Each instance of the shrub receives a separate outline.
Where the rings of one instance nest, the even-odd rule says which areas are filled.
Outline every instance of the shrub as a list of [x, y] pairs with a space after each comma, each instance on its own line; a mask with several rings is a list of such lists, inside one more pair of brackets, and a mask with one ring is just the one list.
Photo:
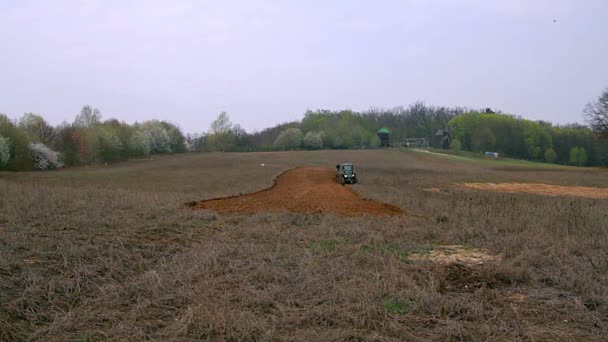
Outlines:
[[451, 143], [450, 148], [457, 151], [462, 150], [462, 145], [459, 139], [453, 139]]
[[63, 167], [63, 163], [60, 158], [60, 154], [54, 151], [47, 147], [43, 144], [39, 143], [33, 143], [29, 145], [31, 157], [34, 163], [34, 167], [37, 169], [42, 170], [59, 168]]

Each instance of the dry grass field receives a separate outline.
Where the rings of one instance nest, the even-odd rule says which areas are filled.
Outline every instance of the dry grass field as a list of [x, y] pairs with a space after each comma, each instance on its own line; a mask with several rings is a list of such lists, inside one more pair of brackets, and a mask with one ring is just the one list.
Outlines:
[[[187, 154], [132, 161], [109, 166], [67, 169], [54, 172], [0, 173], [0, 341], [40, 340], [45, 341], [151, 340], [160, 341], [218, 340], [282, 341], [433, 340], [556, 340], [601, 341], [608, 336], [608, 199], [490, 191], [459, 186], [465, 183], [539, 183], [565, 186], [608, 187], [608, 172], [595, 169], [541, 168], [476, 164], [414, 152], [367, 150], [306, 152]], [[361, 182], [351, 187], [359, 196], [401, 208], [405, 214], [393, 216], [346, 216], [330, 213], [259, 212], [254, 214], [192, 210], [186, 203], [255, 192], [270, 187], [278, 174], [297, 166], [332, 168], [339, 161], [354, 162]]]

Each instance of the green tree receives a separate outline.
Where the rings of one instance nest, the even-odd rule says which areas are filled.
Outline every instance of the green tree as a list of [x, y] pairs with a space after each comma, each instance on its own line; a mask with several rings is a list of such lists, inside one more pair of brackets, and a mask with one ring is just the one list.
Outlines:
[[548, 163], [554, 163], [557, 158], [557, 155], [554, 149], [553, 148], [549, 148], [545, 150], [544, 155], [544, 160]]
[[277, 138], [274, 143], [275, 148], [283, 149], [284, 150], [291, 149], [295, 149], [301, 147], [303, 138], [302, 132], [297, 128], [287, 128], [279, 134]]
[[31, 113], [26, 113], [19, 121], [18, 127], [22, 131], [27, 135], [29, 141], [31, 142], [44, 144], [48, 146], [54, 144], [57, 135], [55, 129], [46, 122], [41, 116]]
[[9, 152], [10, 156], [8, 161], [3, 168], [9, 170], [15, 171], [24, 170], [29, 170], [33, 169], [33, 163], [30, 157], [29, 145], [29, 141], [26, 134], [19, 129], [7, 116], [0, 114], [0, 136], [2, 136], [10, 141], [9, 148]]
[[573, 147], [570, 151], [570, 163], [577, 166], [582, 166], [586, 165], [587, 161], [587, 153], [585, 149], [581, 147]]
[[215, 151], [229, 151], [234, 148], [235, 142], [235, 136], [233, 133], [233, 125], [227, 113], [223, 111], [212, 123], [210, 126], [209, 133], [207, 139], [207, 143], [210, 150]]
[[493, 151], [496, 143], [496, 138], [492, 130], [488, 127], [481, 127], [476, 129], [473, 134], [471, 139], [472, 143], [472, 147], [474, 151]]
[[450, 146], [451, 149], [457, 151], [462, 150], [462, 145], [459, 139], [453, 139]]
[[10, 158], [10, 140], [7, 138], [0, 136], [0, 168], [6, 165], [8, 162]]
[[113, 130], [107, 127], [103, 127], [100, 131], [98, 138], [99, 138], [99, 155], [100, 161], [105, 162], [113, 162], [118, 161], [122, 159], [123, 146], [120, 140]]

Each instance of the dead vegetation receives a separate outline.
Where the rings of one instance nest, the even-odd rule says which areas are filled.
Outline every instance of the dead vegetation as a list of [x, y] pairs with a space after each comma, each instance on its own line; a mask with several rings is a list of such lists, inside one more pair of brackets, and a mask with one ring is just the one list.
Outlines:
[[[106, 168], [86, 168], [47, 173], [0, 174], [0, 340], [404, 340], [602, 340], [608, 332], [608, 261], [607, 200], [465, 190], [436, 193], [422, 190], [467, 182], [541, 182], [607, 187], [608, 180], [601, 171], [527, 173], [456, 164], [430, 156], [386, 151], [324, 151], [310, 152], [187, 155], [126, 163]], [[344, 217], [333, 214], [266, 213], [234, 214], [184, 209], [183, 202], [249, 193], [268, 188], [280, 172], [302, 164], [329, 167], [344, 159], [357, 164], [362, 183], [353, 186], [362, 196], [406, 209], [408, 216]], [[493, 257], [480, 263], [463, 261], [437, 262], [431, 256], [477, 253]]]

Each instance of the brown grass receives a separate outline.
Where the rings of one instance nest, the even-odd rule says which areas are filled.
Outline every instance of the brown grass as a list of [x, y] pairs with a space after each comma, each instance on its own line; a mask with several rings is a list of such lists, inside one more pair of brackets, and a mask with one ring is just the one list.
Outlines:
[[[427, 192], [425, 188], [449, 189], [450, 184], [468, 182], [531, 182], [600, 187], [608, 187], [606, 173], [599, 170], [552, 172], [515, 172], [451, 162], [431, 156], [390, 151], [321, 151], [303, 152], [234, 154], [194, 154], [135, 161], [108, 167], [0, 175], [0, 340], [160, 340], [552, 340], [602, 340], [608, 332], [608, 255], [608, 200], [466, 190]], [[377, 218], [295, 213], [221, 214], [206, 210], [190, 211], [182, 203], [258, 191], [269, 187], [276, 176], [287, 169], [301, 165], [331, 167], [340, 160], [356, 163], [361, 182], [353, 187], [362, 196], [401, 207], [412, 215]], [[411, 256], [431, 254], [444, 245], [459, 245], [470, 251], [483, 250], [499, 259], [479, 265], [434, 262]]]

